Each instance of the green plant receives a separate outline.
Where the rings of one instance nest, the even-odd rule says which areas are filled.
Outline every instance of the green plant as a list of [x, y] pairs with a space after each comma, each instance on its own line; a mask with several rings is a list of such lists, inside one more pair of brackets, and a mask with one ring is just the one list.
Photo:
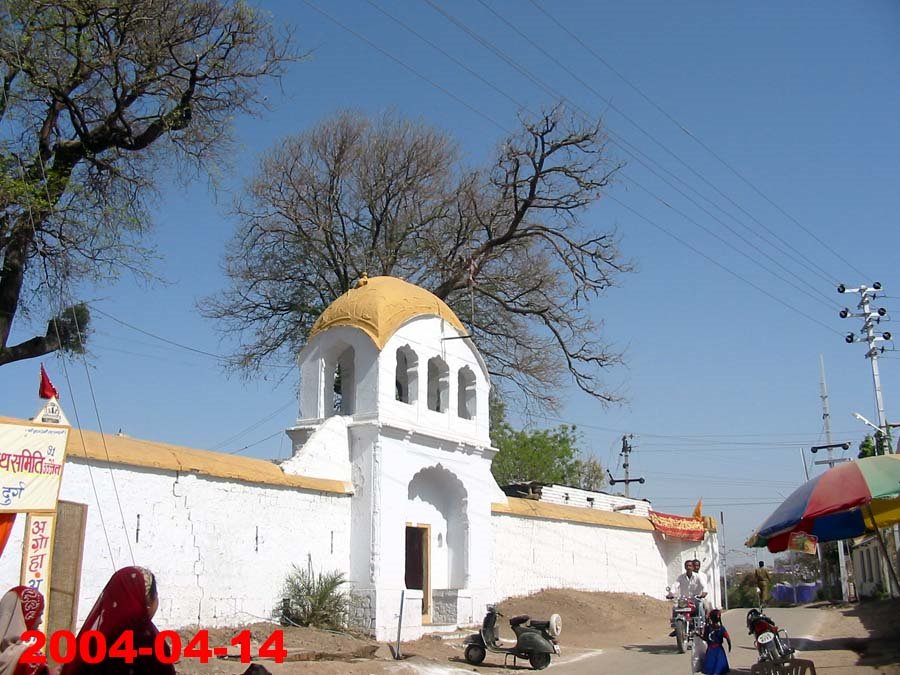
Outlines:
[[349, 603], [348, 596], [341, 590], [346, 581], [343, 572], [335, 571], [316, 574], [311, 570], [292, 565], [292, 571], [287, 575], [283, 587], [282, 597], [285, 601], [282, 610], [285, 618], [290, 622], [304, 626], [312, 626], [322, 628], [342, 628], [346, 625]]

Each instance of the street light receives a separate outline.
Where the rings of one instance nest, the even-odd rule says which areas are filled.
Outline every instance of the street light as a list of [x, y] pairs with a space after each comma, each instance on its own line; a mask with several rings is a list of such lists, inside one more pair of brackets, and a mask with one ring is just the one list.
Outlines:
[[883, 430], [877, 426], [857, 412], [853, 412], [852, 415], [858, 420], [862, 422], [875, 430], [880, 433], [883, 433]]

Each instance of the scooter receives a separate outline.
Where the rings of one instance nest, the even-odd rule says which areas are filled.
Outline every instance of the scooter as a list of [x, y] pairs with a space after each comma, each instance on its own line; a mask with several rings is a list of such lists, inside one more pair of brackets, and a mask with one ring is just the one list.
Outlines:
[[560, 655], [560, 649], [557, 642], [561, 629], [561, 617], [557, 614], [551, 615], [550, 619], [545, 621], [532, 620], [527, 614], [510, 618], [510, 625], [516, 636], [515, 646], [506, 647], [501, 644], [496, 624], [498, 618], [503, 616], [495, 606], [489, 606], [480, 632], [469, 636], [465, 640], [464, 660], [473, 665], [478, 665], [484, 661], [487, 651], [504, 654], [504, 666], [506, 666], [508, 657], [513, 656], [515, 666], [517, 658], [527, 659], [534, 670], [545, 669], [550, 663], [552, 654]]

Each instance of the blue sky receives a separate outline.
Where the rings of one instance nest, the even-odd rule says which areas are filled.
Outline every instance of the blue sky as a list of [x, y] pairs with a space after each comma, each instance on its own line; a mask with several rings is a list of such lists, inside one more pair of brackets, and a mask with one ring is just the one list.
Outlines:
[[[628, 399], [623, 406], [605, 408], [574, 389], [562, 393], [563, 409], [538, 424], [576, 423], [585, 448], [616, 469], [622, 433], [633, 433], [632, 472], [648, 479], [636, 492], [664, 511], [687, 513], [701, 495], [708, 513], [725, 512], [727, 546], [734, 549], [804, 477], [800, 448], [823, 441], [819, 386], [819, 354], [825, 358], [835, 439], [859, 442], [866, 430], [851, 414], [852, 410], [876, 420], [869, 367], [860, 345], [845, 345], [842, 334], [858, 326], [836, 314], [847, 303], [833, 287], [882, 281], [888, 297], [878, 303], [900, 314], [900, 276], [894, 259], [900, 244], [900, 41], [900, 6], [889, 0], [862, 3], [562, 2], [540, 4], [608, 63], [760, 190], [759, 194], [528, 2], [463, 0], [439, 5], [550, 88], [550, 94], [473, 40], [422, 0], [351, 0], [317, 5], [359, 35], [352, 34], [304, 2], [265, 2], [274, 22], [294, 25], [298, 47], [311, 53], [269, 91], [270, 112], [236, 121], [237, 151], [215, 194], [202, 178], [186, 187], [164, 181], [152, 238], [163, 257], [154, 270], [169, 282], [148, 288], [128, 278], [108, 287], [85, 289], [84, 295], [111, 318], [95, 312], [89, 372], [97, 404], [94, 408], [84, 362], [44, 358], [72, 421], [104, 431], [262, 457], [284, 457], [290, 448], [281, 431], [296, 419], [296, 372], [287, 364], [251, 381], [224, 374], [217, 359], [163, 342], [119, 322], [214, 355], [232, 348], [196, 310], [198, 300], [224, 287], [221, 257], [235, 226], [226, 209], [266, 148], [344, 108], [375, 114], [391, 109], [442, 128], [459, 140], [469, 163], [480, 164], [517, 120], [516, 106], [376, 9], [373, 4], [396, 16], [532, 111], [564, 97], [573, 111], [603, 117], [614, 138], [609, 151], [628, 166], [605, 199], [584, 214], [584, 222], [599, 228], [617, 227], [623, 252], [638, 267], [592, 306], [608, 341], [626, 351], [627, 365], [609, 373], [609, 384]], [[37, 360], [4, 366], [0, 413], [26, 418], [36, 412]], [[899, 418], [898, 360], [881, 360], [887, 417]], [[708, 213], [661, 181], [636, 159], [632, 145], [691, 188], [683, 187]], [[488, 5], [566, 67], [553, 62], [484, 7]], [[361, 35], [451, 94], [453, 98], [366, 43]], [[649, 219], [689, 244], [690, 248], [643, 219]], [[751, 249], [722, 223], [756, 244]], [[20, 322], [15, 335], [31, 336]], [[729, 562], [747, 560], [739, 551]]]

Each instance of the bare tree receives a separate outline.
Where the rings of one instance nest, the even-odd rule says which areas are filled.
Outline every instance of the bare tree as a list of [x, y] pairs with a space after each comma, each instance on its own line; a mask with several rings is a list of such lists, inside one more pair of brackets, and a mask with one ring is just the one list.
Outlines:
[[[288, 50], [289, 35], [278, 36], [263, 14], [243, 4], [212, 0], [0, 0], [0, 301], [0, 365], [65, 349], [83, 349], [82, 334], [89, 316], [83, 304], [69, 305], [79, 281], [108, 279], [126, 268], [144, 276], [149, 249], [140, 242], [149, 225], [147, 200], [153, 193], [155, 170], [161, 166], [208, 166], [227, 155], [231, 117], [240, 112], [258, 114], [263, 101], [258, 89], [264, 79], [278, 76], [285, 62], [296, 57]], [[62, 311], [48, 323], [46, 332], [14, 346], [8, 343], [14, 320], [29, 313], [38, 298]]]
[[348, 112], [283, 141], [267, 153], [234, 210], [241, 224], [227, 255], [226, 270], [232, 281], [228, 290], [204, 302], [202, 311], [241, 340], [240, 366], [251, 371], [272, 357], [294, 353], [303, 345], [311, 325], [328, 304], [348, 290], [361, 274], [399, 276], [434, 292], [467, 321], [492, 373], [526, 401], [553, 405], [568, 372], [584, 391], [608, 402], [617, 398], [603, 386], [601, 370], [620, 361], [620, 356], [605, 346], [587, 312], [589, 302], [630, 266], [620, 259], [614, 235], [581, 222], [583, 210], [598, 199], [619, 166], [608, 158], [601, 126], [581, 126], [556, 108], [535, 121], [523, 121], [521, 131], [500, 144], [494, 163], [484, 170], [463, 167], [456, 144], [443, 132], [390, 115], [374, 121]]

